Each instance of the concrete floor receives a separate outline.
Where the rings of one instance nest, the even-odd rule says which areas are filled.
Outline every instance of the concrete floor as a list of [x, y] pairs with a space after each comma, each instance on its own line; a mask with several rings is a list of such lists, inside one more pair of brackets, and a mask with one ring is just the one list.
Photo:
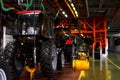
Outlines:
[[90, 70], [88, 71], [81, 71], [81, 73], [79, 77], [80, 78], [76, 80], [119, 80], [120, 70], [114, 63], [114, 62], [109, 59], [104, 60], [106, 61], [95, 60], [89, 63], [92, 64], [90, 66]]
[[[42, 75], [37, 76], [36, 80], [77, 80], [79, 76], [80, 72], [81, 71], [75, 71], [75, 73], [72, 69], [71, 65], [70, 64], [66, 64], [64, 68], [64, 70], [58, 71], [57, 72], [56, 76], [52, 78], [48, 78], [41, 76]], [[13, 80], [29, 80], [29, 73], [25, 71], [24, 71], [20, 78], [16, 78]]]
[[[88, 71], [78, 71], [74, 72], [71, 67], [71, 65], [66, 65], [63, 71], [58, 71], [56, 76], [53, 78], [49, 79], [41, 76], [37, 79], [35, 80], [120, 80], [119, 78], [120, 76], [120, 66], [115, 64], [114, 61], [116, 59], [111, 59], [105, 58], [101, 60], [96, 60], [90, 59], [90, 70]], [[15, 79], [18, 80], [30, 80], [28, 79], [28, 75], [29, 74], [25, 75], [20, 79]]]

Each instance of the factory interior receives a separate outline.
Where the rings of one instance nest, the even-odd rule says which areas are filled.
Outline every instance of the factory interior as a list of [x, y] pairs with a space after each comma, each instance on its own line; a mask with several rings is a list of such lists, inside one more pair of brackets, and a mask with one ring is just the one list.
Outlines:
[[119, 80], [120, 68], [120, 0], [0, 0], [0, 58], [0, 80]]

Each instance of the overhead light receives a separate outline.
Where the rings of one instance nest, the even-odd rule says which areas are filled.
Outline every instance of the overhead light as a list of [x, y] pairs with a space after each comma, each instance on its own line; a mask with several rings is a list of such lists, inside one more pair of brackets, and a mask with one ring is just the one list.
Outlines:
[[72, 2], [72, 0], [69, 0], [69, 2]]
[[69, 3], [68, 0], [64, 0], [66, 4], [70, 10], [74, 17], [75, 19], [76, 17], [76, 15], [73, 9], [73, 8], [70, 3], [73, 1], [71, 0], [69, 0]]
[[107, 28], [110, 29], [110, 27]]
[[62, 11], [62, 13], [67, 19], [68, 15], [64, 12], [66, 11]]
[[62, 14], [65, 14], [64, 10], [63, 12], [62, 10]]
[[76, 10], [74, 6], [73, 8], [74, 12]]
[[77, 11], [75, 11], [75, 14], [77, 14]]
[[59, 10], [62, 11], [62, 9]]
[[78, 16], [78, 12], [77, 12], [75, 7], [73, 3], [71, 1], [71, 6], [76, 16], [77, 18]]
[[78, 31], [78, 29], [75, 29], [75, 31]]
[[75, 4], [71, 3], [71, 6], [74, 7], [74, 5]]
[[85, 35], [81, 34], [82, 37]]
[[78, 17], [78, 13], [79, 12], [75, 11], [76, 16]]
[[78, 17], [78, 13], [76, 16]]
[[98, 10], [98, 13], [104, 13], [106, 11], [104, 10]]
[[66, 17], [68, 17], [67, 13], [65, 16]]

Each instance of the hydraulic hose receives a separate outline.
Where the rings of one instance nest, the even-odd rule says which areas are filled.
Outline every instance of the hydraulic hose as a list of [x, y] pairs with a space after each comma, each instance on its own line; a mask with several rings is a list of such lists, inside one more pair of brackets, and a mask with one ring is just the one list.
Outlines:
[[13, 9], [15, 8], [6, 8], [5, 9], [4, 4], [2, 0], [0, 0], [1, 7], [3, 11], [8, 11]]
[[30, 0], [30, 2], [26, 4], [23, 5], [28, 8], [32, 6], [33, 2], [33, 0]]
[[60, 10], [58, 10], [57, 14], [55, 16], [55, 21], [57, 19], [58, 15], [60, 12]]
[[41, 3], [42, 12], [45, 13], [45, 8], [43, 3]]

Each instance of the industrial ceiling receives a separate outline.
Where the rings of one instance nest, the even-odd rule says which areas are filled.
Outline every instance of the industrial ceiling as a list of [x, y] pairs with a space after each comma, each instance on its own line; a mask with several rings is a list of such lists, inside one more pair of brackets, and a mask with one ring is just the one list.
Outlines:
[[[15, 13], [17, 11], [29, 9], [44, 9], [44, 13], [55, 19], [57, 18], [59, 20], [63, 20], [67, 18], [72, 19], [77, 19], [79, 20], [84, 18], [88, 18], [92, 16], [105, 16], [107, 21], [107, 26], [108, 32], [119, 32], [120, 30], [120, 0], [1, 0], [2, 3], [3, 1], [4, 7], [9, 8], [13, 8], [15, 9], [5, 12], [1, 9], [2, 14], [3, 14], [14, 16], [16, 16], [12, 14]], [[33, 1], [32, 4], [31, 8], [30, 6], [29, 8], [22, 5], [19, 5], [23, 3], [24, 4], [29, 3], [31, 3], [29, 2]], [[44, 4], [44, 8], [43, 6]]]

